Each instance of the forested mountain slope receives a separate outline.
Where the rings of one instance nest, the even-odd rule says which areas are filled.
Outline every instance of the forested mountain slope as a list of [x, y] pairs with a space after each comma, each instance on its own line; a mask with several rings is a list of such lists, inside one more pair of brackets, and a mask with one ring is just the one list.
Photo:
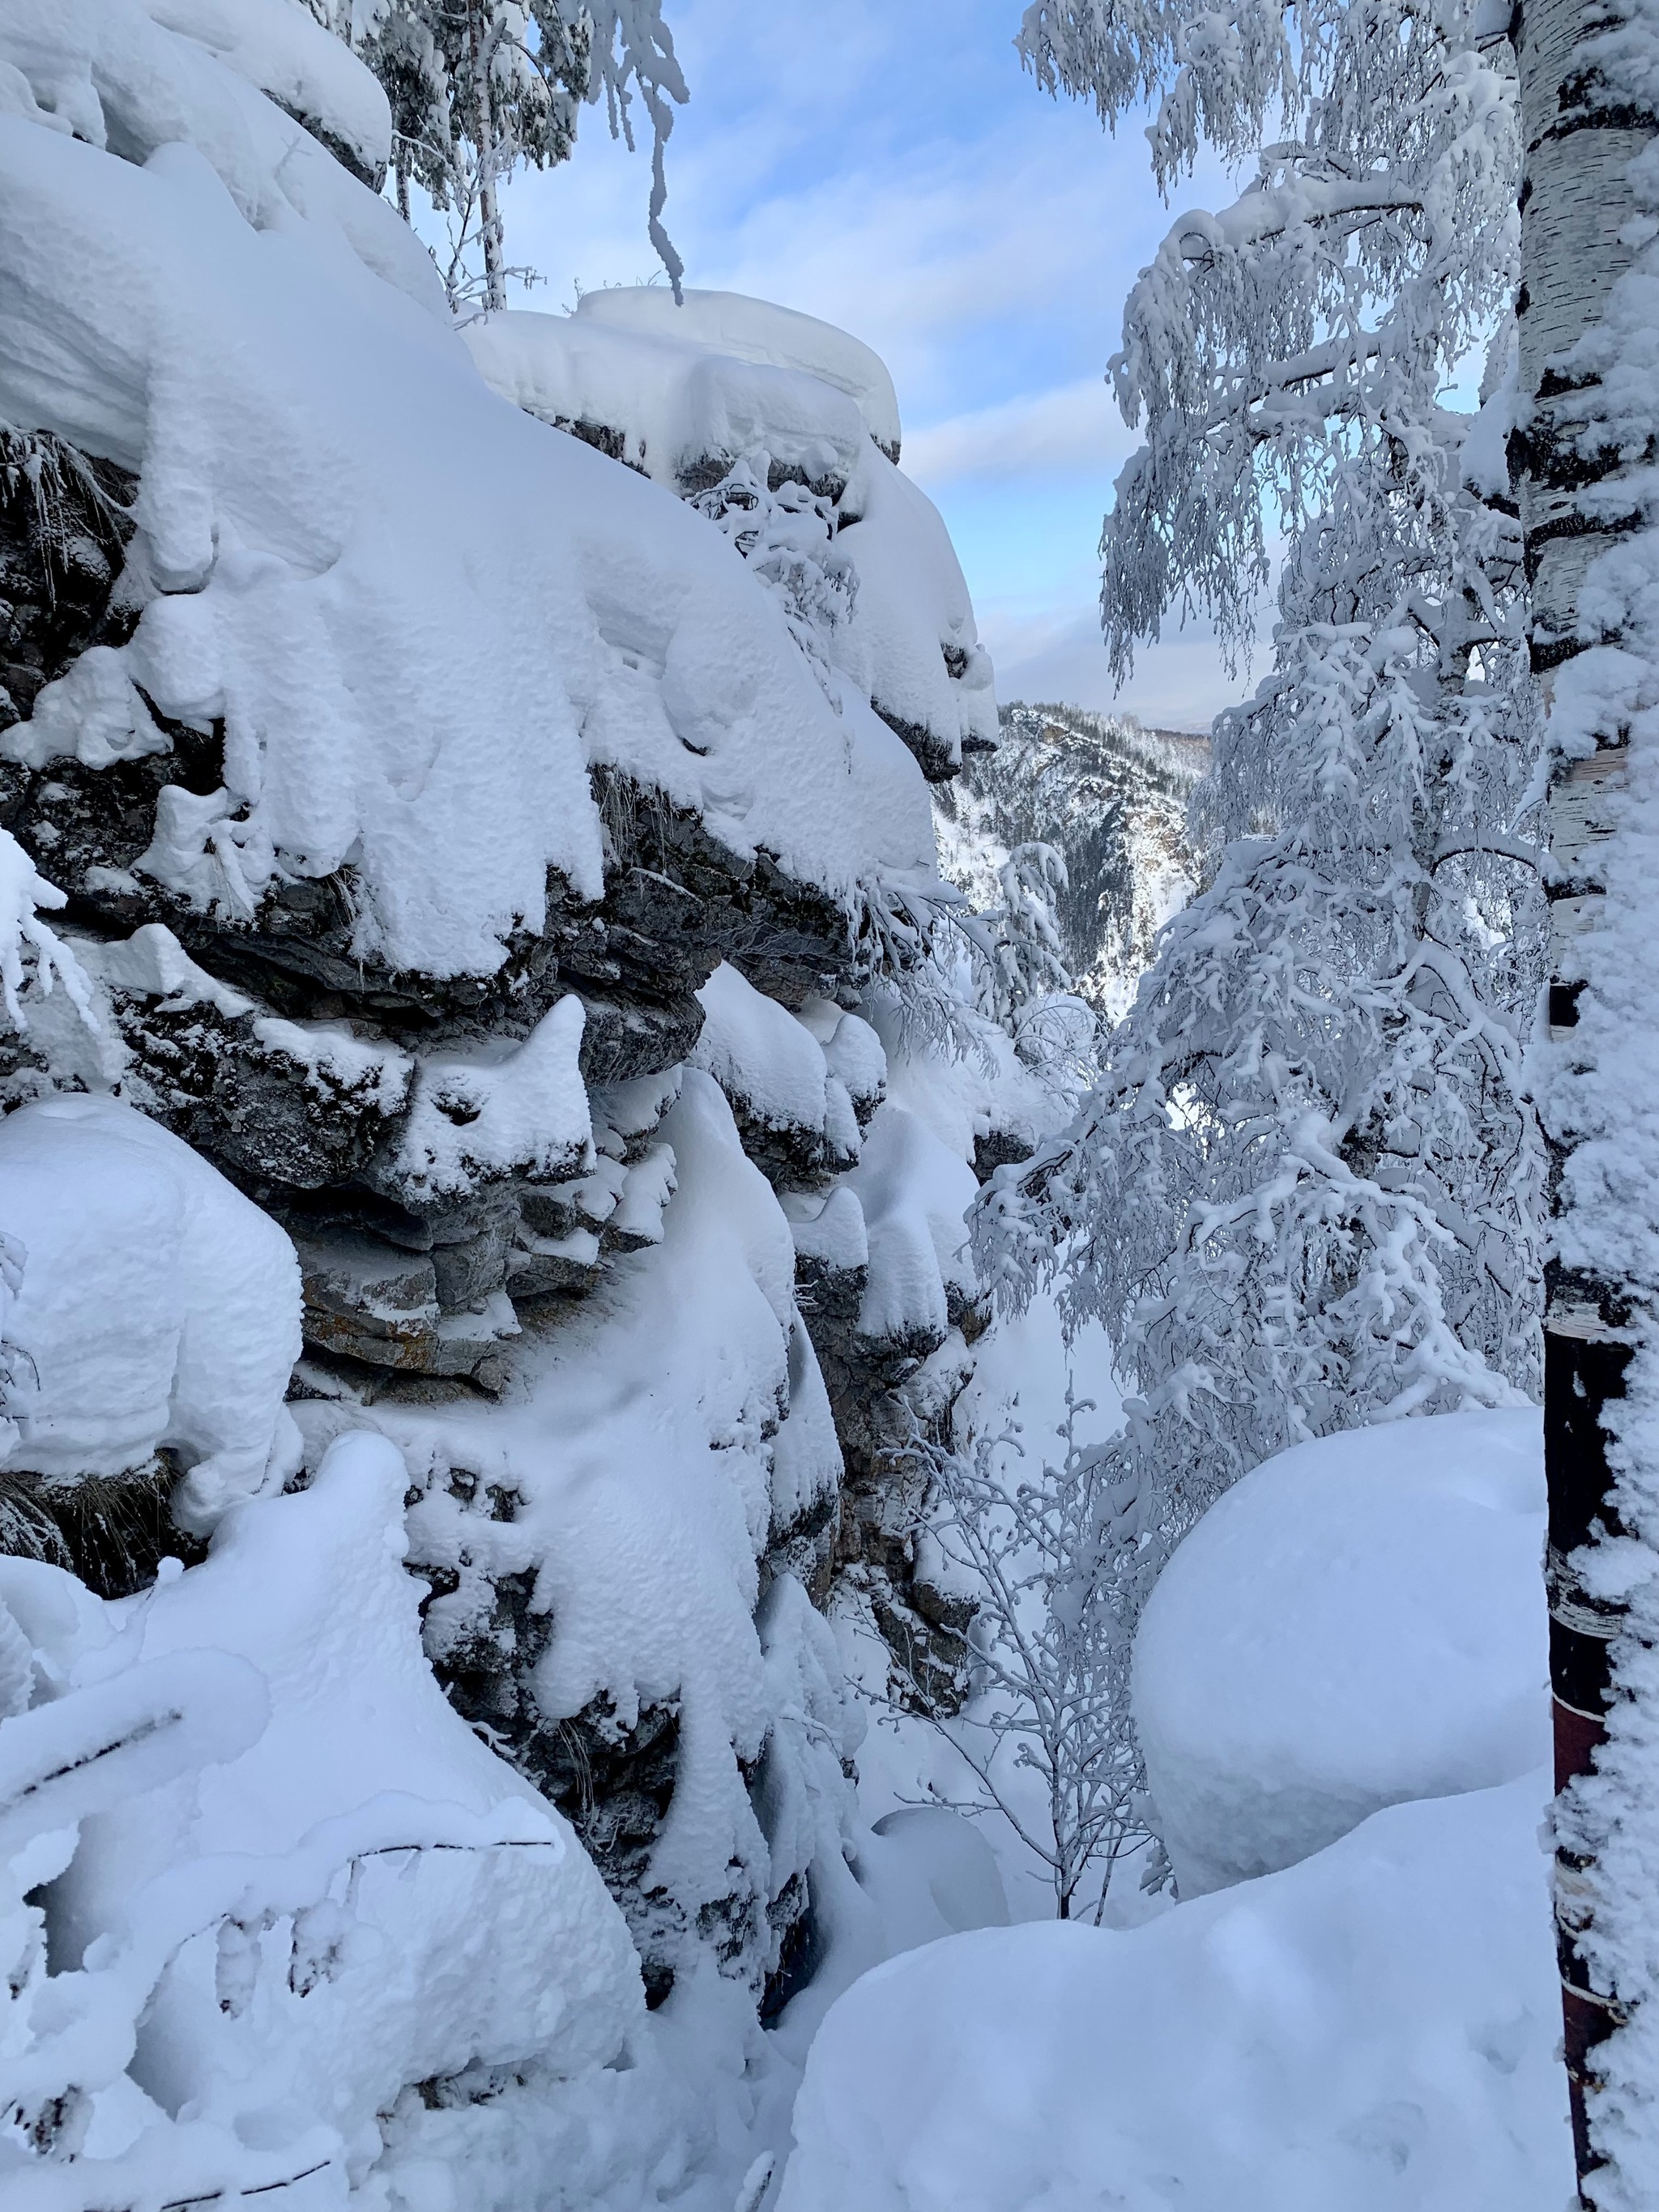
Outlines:
[[1067, 963], [1080, 994], [1109, 1017], [1123, 1012], [1152, 955], [1155, 934], [1194, 888], [1198, 866], [1187, 835], [1187, 800], [1208, 765], [1209, 741], [1182, 733], [1143, 729], [1133, 718], [1097, 714], [1073, 707], [1016, 703], [1000, 707], [1000, 742], [995, 752], [969, 755], [958, 778], [933, 793], [943, 869], [981, 906], [995, 896], [997, 870], [1015, 846], [1030, 840], [1053, 846], [1065, 862], [1067, 880], [1054, 902]]

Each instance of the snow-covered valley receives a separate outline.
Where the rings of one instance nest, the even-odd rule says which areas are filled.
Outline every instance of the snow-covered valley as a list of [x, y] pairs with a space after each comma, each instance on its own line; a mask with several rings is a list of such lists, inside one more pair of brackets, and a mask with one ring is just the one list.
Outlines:
[[[1575, 2186], [1545, 1825], [1552, 1783], [1535, 1243], [1515, 1218], [1543, 1174], [1517, 1073], [1532, 909], [1475, 867], [1516, 857], [1478, 809], [1511, 796], [1480, 699], [1419, 881], [1379, 803], [1373, 877], [1328, 896], [1316, 833], [1286, 852], [1297, 756], [1274, 722], [1260, 787], [1238, 767], [1273, 686], [1212, 742], [1069, 707], [1002, 702], [945, 522], [908, 474], [894, 379], [860, 338], [792, 307], [673, 283], [586, 292], [571, 313], [472, 312], [393, 201], [423, 179], [389, 41], [425, 18], [289, 0], [0, 0], [0, 2204], [6, 2212], [1559, 2212]], [[1322, 679], [1402, 746], [1401, 626], [1359, 642], [1333, 624]], [[514, 37], [625, 40], [646, 15], [540, 8]], [[1170, 1240], [1100, 1256], [1138, 1200]], [[1364, 979], [1346, 1000], [1311, 973], [1339, 940]], [[1347, 792], [1334, 746], [1312, 772], [1314, 814]], [[1316, 948], [1257, 957], [1269, 909]]]

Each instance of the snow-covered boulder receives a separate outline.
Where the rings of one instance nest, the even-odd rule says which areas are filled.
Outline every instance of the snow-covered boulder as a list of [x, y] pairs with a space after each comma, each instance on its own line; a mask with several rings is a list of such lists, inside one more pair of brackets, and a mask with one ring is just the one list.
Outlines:
[[1574, 2191], [1547, 1869], [1537, 1832], [1549, 1780], [1543, 1772], [1501, 1789], [1389, 1808], [1307, 1863], [1118, 1933], [1054, 1921], [989, 1929], [932, 1943], [867, 1972], [830, 2012], [809, 2056], [778, 2212], [1030, 2212], [1032, 2207], [1181, 2207], [1193, 2212], [1558, 2212]]
[[300, 1345], [300, 1276], [286, 1234], [187, 1146], [141, 1115], [107, 1098], [65, 1095], [44, 1100], [0, 1120], [0, 1226], [12, 1243], [21, 1276], [4, 1328], [10, 1370], [3, 1471], [37, 1476], [47, 1488], [143, 1469], [164, 1446], [190, 1469], [178, 1506], [189, 1525], [208, 1528], [228, 1503], [298, 1466], [298, 1438], [283, 1399]]
[[588, 326], [692, 342], [738, 361], [803, 374], [854, 400], [871, 436], [896, 465], [901, 434], [896, 396], [886, 366], [871, 348], [849, 334], [812, 316], [740, 294], [686, 289], [679, 302], [659, 286], [606, 288], [583, 294], [575, 317]]
[[[131, 588], [143, 607], [135, 635], [84, 655], [4, 741], [9, 759], [79, 793], [113, 760], [155, 763], [155, 814], [139, 842], [106, 822], [58, 828], [58, 868], [115, 920], [220, 920], [298, 940], [341, 989], [357, 963], [446, 978], [495, 976], [517, 933], [546, 929], [551, 896], [586, 905], [605, 891], [605, 849], [588, 770], [604, 767], [695, 818], [737, 865], [766, 853], [784, 874], [842, 902], [872, 871], [933, 873], [926, 793], [903, 748], [834, 714], [771, 599], [720, 536], [674, 498], [496, 399], [461, 344], [380, 278], [385, 226], [427, 263], [405, 227], [238, 74], [128, 1], [6, 0], [0, 58], [51, 103], [0, 116], [0, 416], [52, 433], [139, 475]], [[199, 731], [222, 722], [217, 781], [180, 771], [172, 721]], [[327, 208], [294, 207], [296, 137], [332, 180]], [[304, 890], [346, 871], [346, 906]]]
[[1542, 1763], [1549, 1752], [1547, 1627], [1541, 1577], [1545, 1504], [1539, 1415], [1529, 1410], [1462, 1413], [1364, 1428], [1290, 1449], [1251, 1472], [1212, 1507], [1166, 1566], [1146, 1607], [1134, 1650], [1133, 1708], [1160, 1828], [1184, 1898], [1304, 1860], [1388, 1804], [1503, 1784]]
[[998, 726], [990, 660], [979, 642], [968, 589], [943, 521], [927, 497], [897, 469], [898, 419], [890, 380], [878, 359], [857, 340], [811, 318], [736, 295], [686, 292], [683, 307], [656, 287], [586, 293], [571, 317], [512, 311], [471, 326], [466, 340], [486, 381], [506, 398], [665, 484], [703, 500], [735, 471], [743, 477], [741, 522], [757, 538], [763, 535], [755, 508], [792, 479], [820, 498], [814, 514], [793, 513], [783, 537], [793, 552], [850, 577], [850, 603], [829, 625], [828, 659], [909, 748], [931, 781], [954, 776], [967, 750], [994, 750]]
[[[0, 1620], [32, 1649], [38, 1677], [63, 1696], [0, 1726], [0, 1782], [9, 1742], [57, 1719], [70, 1747], [79, 1703], [130, 1694], [139, 1740], [148, 1697], [157, 1747], [118, 1795], [96, 1793], [105, 1738], [89, 1740], [79, 1840], [50, 1803], [36, 1820], [52, 1964], [28, 1989], [15, 2092], [51, 2137], [69, 2113], [90, 2114], [75, 2201], [128, 2201], [147, 2174], [188, 2189], [262, 2187], [313, 2169], [317, 2203], [340, 2203], [382, 2155], [384, 2121], [403, 2094], [501, 2067], [573, 2077], [614, 2058], [644, 2007], [625, 1927], [565, 1823], [452, 1711], [419, 1647], [418, 1589], [402, 1569], [404, 1464], [383, 1439], [358, 1434], [337, 1443], [305, 1493], [243, 1503], [223, 1518], [208, 1559], [120, 1607], [100, 1607], [68, 1577], [33, 1563], [0, 1561]], [[181, 1686], [198, 1704], [194, 1758], [172, 1755]], [[25, 2190], [21, 2148], [8, 2142], [0, 2170]]]

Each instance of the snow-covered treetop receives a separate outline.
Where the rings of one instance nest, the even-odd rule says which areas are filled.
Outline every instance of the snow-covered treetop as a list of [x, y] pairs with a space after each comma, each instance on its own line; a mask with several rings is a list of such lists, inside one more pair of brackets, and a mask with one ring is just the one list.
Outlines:
[[1515, 76], [1506, 49], [1468, 0], [1313, 0], [1303, 5], [1124, 7], [1097, 0], [1061, 9], [1039, 0], [1025, 17], [1024, 51], [1044, 82], [1093, 96], [1106, 120], [1162, 84], [1164, 101], [1152, 134], [1155, 169], [1165, 187], [1205, 140], [1231, 159], [1255, 153], [1257, 173], [1231, 209], [1182, 216], [1131, 293], [1112, 377], [1126, 421], [1146, 423], [1146, 442], [1121, 474], [1105, 536], [1103, 606], [1114, 664], [1121, 669], [1173, 604], [1204, 611], [1229, 641], [1243, 641], [1269, 568], [1269, 537], [1319, 511], [1347, 456], [1369, 440], [1388, 441], [1396, 469], [1438, 474], [1436, 397], [1505, 313], [1518, 248]]

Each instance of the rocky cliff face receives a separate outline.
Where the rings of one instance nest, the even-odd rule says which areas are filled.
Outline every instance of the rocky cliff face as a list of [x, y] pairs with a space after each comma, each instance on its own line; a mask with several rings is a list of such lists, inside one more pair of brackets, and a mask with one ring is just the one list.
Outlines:
[[1208, 739], [1143, 727], [1132, 718], [1096, 714], [1073, 707], [1014, 704], [1000, 709], [1001, 741], [995, 754], [969, 760], [959, 780], [935, 793], [942, 867], [980, 905], [994, 902], [997, 867], [1014, 845], [1032, 839], [1055, 847], [1066, 862], [1068, 881], [1055, 906], [1067, 960], [1080, 994], [1113, 1019], [1127, 1007], [1158, 929], [1192, 893], [1198, 869], [1186, 835], [1187, 801], [1208, 764]]
[[[915, 1437], [945, 1438], [987, 1314], [964, 1246], [977, 1163], [1024, 1155], [1058, 1109], [998, 1032], [962, 1007], [951, 1043], [911, 1019], [907, 996], [943, 899], [927, 796], [996, 741], [989, 670], [943, 525], [902, 473], [892, 386], [868, 349], [807, 318], [723, 295], [605, 295], [571, 319], [512, 314], [459, 339], [438, 316], [423, 258], [372, 191], [375, 105], [349, 67], [276, 10], [258, 73], [133, 0], [64, 11], [19, 4], [0, 23], [19, 91], [0, 169], [0, 862], [49, 901], [74, 995], [20, 937], [20, 1022], [0, 1038], [0, 1228], [21, 1221], [0, 1453], [0, 1557], [116, 1604], [177, 1586], [181, 1619], [254, 1566], [251, 1528], [356, 1532], [283, 1550], [297, 1620], [331, 1620], [373, 1585], [381, 1643], [332, 1662], [362, 1686], [402, 1632], [375, 1547], [404, 1548], [428, 1668], [491, 1778], [479, 1802], [537, 1808], [526, 1850], [574, 1835], [616, 1905], [650, 2002], [714, 1972], [750, 2008], [781, 2002], [814, 1955], [814, 1900], [847, 1881], [851, 1767], [860, 1731], [828, 1620], [839, 1612], [886, 1638], [901, 1696], [959, 1698], [969, 1609], [921, 1561]], [[411, 2158], [445, 2112], [485, 2108], [553, 2064], [549, 2032], [520, 2024], [483, 2048], [458, 2028], [352, 2122], [358, 2179], [395, 2104]], [[283, 1875], [295, 1902], [214, 1923], [230, 1990], [156, 2066], [182, 2084], [254, 2078], [228, 2051], [272, 1926], [360, 1883], [358, 1858]], [[180, 1209], [261, 1256], [258, 1300], [210, 1237], [167, 1241]], [[319, 1833], [356, 1834], [350, 1759], [340, 1759]], [[364, 1850], [435, 1850], [396, 1821]], [[493, 1827], [464, 1848], [511, 1856]]]

